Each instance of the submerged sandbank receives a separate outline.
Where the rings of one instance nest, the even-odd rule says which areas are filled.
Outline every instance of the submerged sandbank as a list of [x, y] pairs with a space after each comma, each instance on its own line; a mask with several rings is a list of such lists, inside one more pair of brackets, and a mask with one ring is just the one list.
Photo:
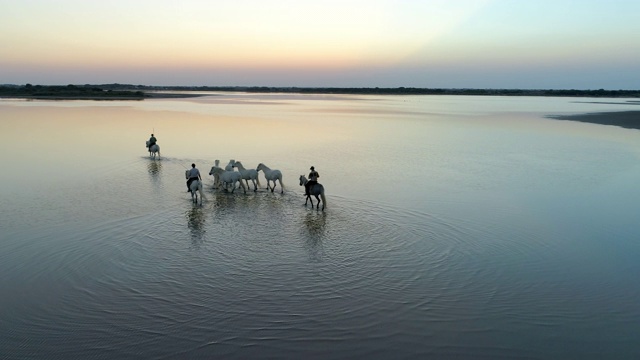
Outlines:
[[562, 120], [566, 120], [583, 122], [596, 124], [617, 126], [630, 129], [640, 129], [640, 111], [622, 111], [618, 112], [603, 112], [569, 115], [551, 115], [545, 116], [548, 118]]

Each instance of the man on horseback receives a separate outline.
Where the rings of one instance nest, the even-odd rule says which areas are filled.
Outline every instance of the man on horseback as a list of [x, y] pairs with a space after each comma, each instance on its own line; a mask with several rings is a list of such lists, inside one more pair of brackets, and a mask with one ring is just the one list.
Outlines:
[[196, 180], [202, 181], [201, 176], [199, 171], [194, 163], [192, 163], [192, 167], [193, 168], [188, 171], [188, 176], [187, 185], [188, 191], [186, 192], [191, 192], [190, 186], [193, 181]]
[[149, 140], [149, 144], [148, 147], [150, 151], [152, 147], [152, 146], [156, 144], [157, 140], [155, 136], [153, 135], [155, 134], [151, 134], [151, 136]]
[[310, 189], [313, 185], [317, 184], [317, 180], [319, 176], [319, 172], [315, 171], [314, 166], [311, 166], [310, 170], [311, 170], [308, 177], [309, 179], [305, 186], [306, 195], [310, 195]]

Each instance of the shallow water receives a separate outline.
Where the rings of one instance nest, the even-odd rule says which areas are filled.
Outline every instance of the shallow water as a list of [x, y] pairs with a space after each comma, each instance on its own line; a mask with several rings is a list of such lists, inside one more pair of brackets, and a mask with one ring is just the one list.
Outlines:
[[[213, 94], [207, 97], [136, 102], [44, 101], [0, 100], [0, 200], [1, 238], [0, 247], [0, 357], [11, 359], [40, 358], [261, 358], [290, 357], [599, 359], [603, 358], [636, 359], [639, 355], [640, 294], [636, 213], [640, 208], [636, 185], [640, 179], [638, 130], [546, 119], [545, 115], [630, 109], [621, 99], [598, 105], [565, 98], [409, 97]], [[284, 172], [284, 194], [262, 189], [230, 194], [212, 188], [212, 178], [206, 174], [215, 161], [241, 160], [248, 168], [262, 162]], [[305, 205], [297, 177], [314, 164], [327, 191], [327, 209], [320, 212]], [[205, 200], [194, 206], [184, 184], [184, 171], [194, 161], [205, 176]], [[153, 130], [163, 153], [160, 160], [149, 160], [142, 144]]]

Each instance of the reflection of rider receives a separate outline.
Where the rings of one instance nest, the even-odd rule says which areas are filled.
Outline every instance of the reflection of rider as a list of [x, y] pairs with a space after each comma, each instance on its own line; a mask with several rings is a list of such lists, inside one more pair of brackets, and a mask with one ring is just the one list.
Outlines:
[[189, 170], [188, 175], [187, 185], [188, 191], [186, 192], [191, 192], [190, 185], [194, 180], [198, 180], [202, 181], [201, 176], [199, 170], [194, 166], [196, 166], [193, 162], [192, 165], [192, 169]]
[[311, 166], [309, 175], [309, 179], [306, 185], [305, 184], [306, 195], [309, 195], [310, 191], [310, 189], [313, 185], [317, 184], [317, 179], [319, 176], [319, 172], [315, 171], [314, 166]]
[[149, 146], [148, 146], [151, 151], [151, 147], [156, 144], [157, 140], [155, 136], [153, 135], [155, 134], [151, 134], [151, 136], [149, 140]]

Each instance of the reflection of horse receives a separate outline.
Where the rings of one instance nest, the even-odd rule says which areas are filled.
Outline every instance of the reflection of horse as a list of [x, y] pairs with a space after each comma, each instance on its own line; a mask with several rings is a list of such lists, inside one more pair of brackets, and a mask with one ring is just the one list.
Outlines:
[[150, 161], [148, 165], [148, 171], [150, 175], [155, 176], [159, 174], [161, 172], [162, 168], [162, 162], [152, 161]]
[[160, 157], [160, 149], [159, 145], [155, 144], [150, 147], [149, 146], [149, 142], [147, 139], [146, 143], [146, 147], [147, 147], [149, 152], [149, 156], [155, 159], [157, 153], [159, 159]]
[[304, 222], [308, 230], [311, 235], [323, 235], [325, 229], [327, 212], [316, 213], [312, 212], [307, 212]]
[[225, 190], [228, 191], [228, 185], [231, 185], [232, 188], [231, 193], [233, 193], [236, 187], [234, 183], [239, 182], [241, 187], [246, 194], [246, 189], [242, 180], [240, 172], [231, 171], [227, 171], [219, 167], [215, 166], [211, 168], [209, 175], [214, 175], [218, 174], [221, 181]]
[[[322, 210], [324, 210], [326, 204], [326, 200], [324, 192], [324, 188], [322, 184], [317, 183], [312, 185], [309, 189], [309, 195], [306, 196], [305, 205], [307, 205], [307, 201], [311, 201], [312, 208], [314, 207], [313, 202], [311, 198], [311, 194], [316, 197], [317, 201], [316, 209], [319, 209], [320, 200], [319, 195], [322, 199]], [[300, 186], [306, 186], [308, 180], [304, 175], [300, 175]]]
[[[272, 170], [268, 167], [261, 162], [257, 167], [256, 171], [263, 171], [267, 182], [267, 188], [274, 192], [276, 184], [276, 180], [278, 180], [280, 184], [281, 188], [281, 193], [285, 192], [284, 191], [284, 186], [282, 182], [282, 174], [280, 170]], [[273, 181], [274, 184], [272, 188], [270, 186], [270, 181]]]
[[325, 232], [327, 212], [319, 212], [307, 211], [303, 220], [305, 227], [300, 228], [304, 230], [302, 236], [305, 240], [304, 247], [308, 254], [310, 260], [316, 262], [322, 262], [325, 255], [325, 252], [323, 244], [325, 237]]
[[[200, 203], [202, 203], [202, 199], [206, 198], [205, 197], [202, 191], [203, 190], [203, 186], [201, 181], [197, 179], [192, 181], [189, 187], [191, 193], [192, 201], [197, 204], [198, 197], [196, 191], [200, 193], [200, 199], [201, 197]], [[189, 180], [189, 170], [185, 170], [185, 178]]]
[[258, 171], [254, 169], [245, 169], [241, 162], [236, 160], [233, 166], [234, 167], [236, 167], [241, 175], [243, 180], [245, 180], [248, 189], [249, 185], [248, 184], [248, 180], [252, 180], [252, 182], [254, 186], [254, 192], [257, 191], [258, 186], [260, 186], [258, 175]]
[[204, 226], [205, 228], [205, 215], [202, 210], [202, 206], [193, 206], [190, 210], [186, 212], [187, 224], [191, 232], [192, 241], [195, 246], [199, 246], [199, 241], [200, 243], [205, 232]]

